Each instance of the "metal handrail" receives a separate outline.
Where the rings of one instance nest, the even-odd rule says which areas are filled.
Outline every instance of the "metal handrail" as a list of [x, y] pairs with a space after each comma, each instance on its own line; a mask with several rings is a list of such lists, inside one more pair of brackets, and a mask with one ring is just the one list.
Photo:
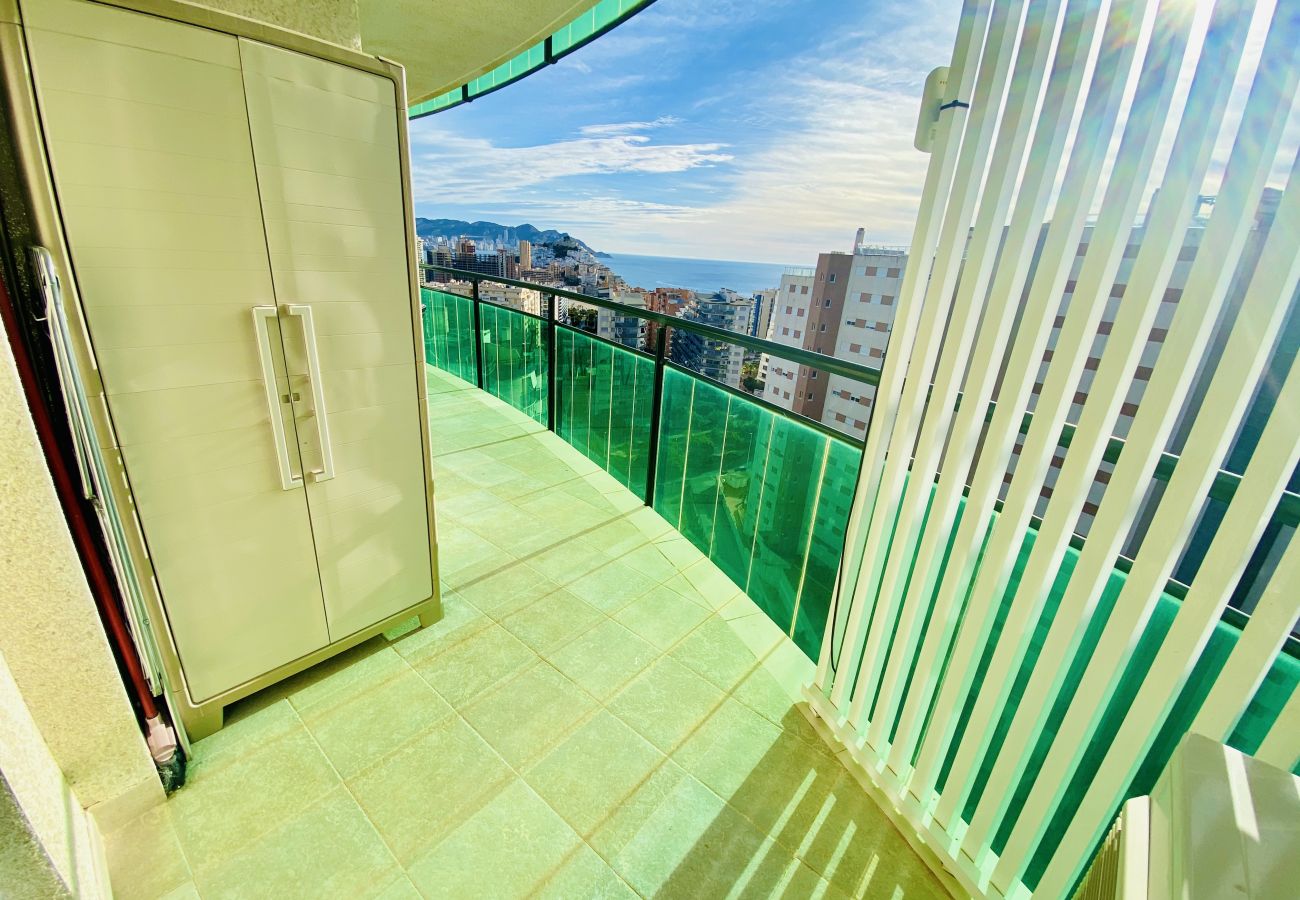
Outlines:
[[428, 264], [420, 264], [421, 269], [451, 276], [476, 284], [483, 281], [525, 288], [611, 310], [620, 314], [634, 317], [744, 347], [873, 385], [879, 385], [881, 370], [827, 355], [680, 318], [663, 313], [552, 286], [493, 275]]
[[[788, 346], [603, 298], [542, 284], [435, 265], [421, 264], [420, 268], [472, 282], [477, 300], [479, 282], [486, 281], [525, 288], [591, 305], [756, 350], [790, 361], [878, 386], [881, 370], [807, 350]], [[1241, 474], [1220, 469], [1209, 491], [1209, 497], [1226, 503], [1230, 501], [1241, 481]], [[1300, 526], [1300, 494], [1284, 490], [1274, 517], [1283, 524], [1294, 527]], [[1179, 460], [1179, 455], [1163, 451], [1153, 474], [1154, 479], [1168, 482]], [[1114, 464], [1127, 444], [1123, 438], [1111, 436], [1103, 454], [1102, 461]], [[1057, 440], [1057, 446], [1069, 447], [1075, 433], [1075, 425], [1065, 423]], [[804, 424], [814, 421], [772, 405], [774, 410]], [[1026, 433], [1034, 416], [1028, 411], [1021, 420], [1020, 433]], [[991, 421], [997, 402], [989, 402], [984, 421]], [[850, 435], [835, 434], [859, 445]], [[956, 406], [960, 405], [964, 395], [958, 393]]]

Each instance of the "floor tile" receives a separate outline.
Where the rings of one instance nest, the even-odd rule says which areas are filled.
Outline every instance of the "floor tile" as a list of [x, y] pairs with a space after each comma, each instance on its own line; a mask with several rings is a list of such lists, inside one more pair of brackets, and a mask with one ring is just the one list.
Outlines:
[[289, 700], [301, 716], [321, 707], [330, 708], [340, 705], [372, 689], [378, 684], [409, 668], [392, 647], [377, 641], [380, 649], [376, 650], [363, 646], [335, 657], [299, 675], [284, 684], [290, 689]]
[[557, 584], [566, 585], [609, 562], [608, 556], [595, 544], [583, 538], [575, 538], [566, 542], [562, 552], [542, 553], [529, 557], [525, 562]]
[[702, 676], [724, 691], [730, 691], [758, 667], [759, 660], [728, 622], [712, 616], [690, 633], [669, 651], [670, 656]]
[[565, 589], [560, 589], [538, 600], [503, 620], [502, 625], [524, 643], [539, 654], [546, 655], [584, 632], [604, 618], [602, 614]]
[[[836, 760], [817, 751], [738, 702], [728, 699], [674, 752], [674, 760], [791, 852], [798, 851], [802, 842], [814, 835], [837, 801], [836, 787], [846, 773]], [[883, 814], [877, 813], [876, 824], [885, 821]]]
[[196, 871], [224, 859], [292, 817], [340, 784], [339, 776], [306, 728], [300, 724], [281, 737], [256, 747], [213, 770], [195, 772], [186, 785], [167, 802], [174, 815], [177, 833], [192, 868]]
[[413, 736], [452, 713], [452, 708], [421, 676], [408, 667], [369, 690], [337, 705], [318, 705], [302, 714], [305, 723], [341, 776], [345, 779], [371, 765]]
[[664, 581], [678, 574], [680, 570], [654, 543], [641, 545], [622, 554], [617, 559], [622, 563], [636, 570], [658, 582]]
[[526, 781], [580, 834], [589, 835], [664, 760], [664, 756], [619, 719], [602, 710], [581, 726], [533, 767], [525, 772]]
[[489, 803], [442, 840], [408, 869], [411, 880], [426, 898], [461, 898], [479, 897], [503, 900], [526, 897], [557, 872], [581, 841], [562, 819], [521, 780], [514, 780]]
[[619, 691], [625, 684], [651, 664], [660, 654], [659, 650], [613, 620], [606, 619], [548, 656], [548, 660], [561, 672], [597, 699], [604, 701]]
[[724, 698], [724, 694], [702, 678], [668, 657], [662, 657], [609, 702], [608, 708], [663, 752], [671, 752]]
[[393, 649], [412, 665], [429, 658], [453, 646], [461, 640], [491, 625], [492, 621], [457, 592], [446, 589], [441, 597], [443, 616], [438, 622], [405, 635], [393, 642]]
[[397, 750], [374, 767], [348, 781], [348, 787], [404, 866], [483, 806], [514, 774], [497, 753], [458, 716], [436, 725]]
[[443, 652], [416, 664], [415, 669], [442, 697], [458, 710], [473, 702], [498, 683], [537, 661], [537, 655], [500, 625], [494, 624], [469, 637]]
[[570, 585], [569, 590], [593, 606], [609, 614], [614, 614], [638, 597], [657, 586], [653, 578], [614, 560], [577, 579]]
[[459, 592], [477, 608], [498, 621], [559, 588], [555, 583], [536, 570], [521, 562], [516, 562], [492, 574], [458, 588]]
[[710, 615], [707, 610], [666, 587], [658, 586], [638, 598], [614, 614], [615, 619], [660, 649], [665, 651]]
[[597, 702], [547, 663], [538, 663], [511, 680], [499, 685], [463, 711], [466, 720], [517, 770], [540, 758], [565, 735], [566, 731], [596, 707]]
[[[642, 896], [661, 898], [718, 898], [727, 896], [756, 861], [761, 860], [767, 843], [762, 834], [706, 787], [670, 761], [655, 772], [591, 838], [592, 847]], [[783, 869], [789, 863], [784, 857], [779, 861]]]
[[591, 848], [583, 843], [535, 895], [540, 900], [637, 900], [638, 896]]
[[170, 806], [162, 805], [152, 809], [105, 837], [105, 848], [110, 866], [110, 877], [114, 896], [122, 900], [152, 900], [191, 882], [191, 873], [176, 833]]
[[376, 894], [376, 887], [388, 883], [398, 866], [376, 831], [347, 791], [340, 786], [309, 808], [214, 867], [196, 871], [196, 884], [203, 898], [233, 898], [256, 897], [277, 898], [364, 897]]

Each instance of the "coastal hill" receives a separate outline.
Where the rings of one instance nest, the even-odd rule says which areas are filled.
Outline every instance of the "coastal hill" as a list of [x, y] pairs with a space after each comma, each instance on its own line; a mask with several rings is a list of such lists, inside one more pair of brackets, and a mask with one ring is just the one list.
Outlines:
[[554, 229], [542, 230], [530, 224], [506, 225], [484, 221], [470, 222], [452, 219], [432, 219], [416, 217], [416, 228], [418, 236], [426, 238], [444, 237], [449, 239], [459, 236], [468, 237], [476, 241], [500, 240], [507, 231], [511, 240], [527, 240], [535, 245], [564, 243], [573, 244], [592, 252], [596, 252], [582, 241], [568, 234]]

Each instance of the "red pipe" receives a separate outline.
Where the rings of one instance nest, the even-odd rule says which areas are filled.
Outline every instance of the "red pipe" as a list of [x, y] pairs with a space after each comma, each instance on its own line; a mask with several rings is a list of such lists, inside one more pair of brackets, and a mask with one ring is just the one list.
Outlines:
[[85, 517], [80, 491], [73, 479], [56, 437], [56, 430], [40, 391], [34, 366], [22, 339], [16, 310], [0, 272], [0, 311], [36, 430], [70, 529], [88, 577], [92, 593], [109, 636], [117, 651], [146, 720], [157, 718], [158, 712], [123, 617], [112, 582], [107, 573], [91, 528]]

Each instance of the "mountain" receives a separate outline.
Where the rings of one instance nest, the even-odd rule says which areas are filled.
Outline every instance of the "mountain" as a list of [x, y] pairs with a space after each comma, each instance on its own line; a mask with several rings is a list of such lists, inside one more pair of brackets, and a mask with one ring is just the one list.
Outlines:
[[527, 240], [534, 244], [551, 244], [562, 241], [575, 244], [594, 253], [588, 245], [566, 233], [552, 229], [541, 230], [528, 223], [510, 226], [484, 221], [469, 222], [451, 219], [432, 219], [416, 217], [417, 235], [426, 238], [466, 236], [476, 241], [485, 240], [499, 241], [508, 230], [511, 240]]

